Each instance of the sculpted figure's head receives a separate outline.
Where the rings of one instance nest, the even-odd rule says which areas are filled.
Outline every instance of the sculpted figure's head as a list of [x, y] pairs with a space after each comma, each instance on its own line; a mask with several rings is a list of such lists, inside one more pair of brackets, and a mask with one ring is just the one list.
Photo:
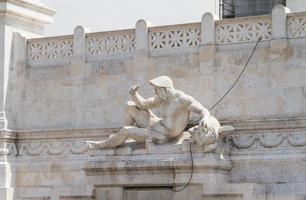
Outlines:
[[167, 76], [160, 76], [156, 78], [149, 81], [150, 84], [154, 86], [154, 88], [156, 95], [158, 95], [161, 99], [166, 100], [168, 93], [169, 90], [173, 89], [173, 83], [171, 79]]

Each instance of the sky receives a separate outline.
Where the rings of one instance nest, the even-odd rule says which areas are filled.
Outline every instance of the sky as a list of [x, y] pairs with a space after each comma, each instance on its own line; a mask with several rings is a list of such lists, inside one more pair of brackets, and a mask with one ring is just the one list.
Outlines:
[[134, 28], [137, 20], [144, 19], [149, 22], [150, 26], [155, 26], [186, 23], [195, 22], [200, 22], [202, 15], [206, 12], [210, 12], [214, 13], [218, 10], [218, 6], [215, 4], [216, 0], [189, 0], [187, 1], [181, 0], [105, 0], [41, 0], [45, 5], [57, 11], [54, 20], [54, 24], [46, 25], [45, 30], [45, 36], [63, 35], [72, 34], [75, 27], [81, 25], [87, 28], [92, 32], [106, 31], [124, 29]]

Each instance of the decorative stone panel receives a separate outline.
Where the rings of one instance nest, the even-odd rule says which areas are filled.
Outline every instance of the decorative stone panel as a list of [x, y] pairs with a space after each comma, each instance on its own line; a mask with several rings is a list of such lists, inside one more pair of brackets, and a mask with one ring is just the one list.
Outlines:
[[306, 146], [306, 138], [304, 132], [284, 131], [276, 131], [276, 132], [254, 133], [255, 132], [249, 133], [239, 134], [231, 136], [228, 137], [227, 140], [231, 141], [233, 150], [234, 149], [246, 149], [252, 150], [259, 149], [284, 149], [301, 148], [305, 148]]
[[149, 31], [149, 48], [151, 52], [153, 52], [161, 50], [166, 50], [185, 49], [196, 48], [200, 43], [200, 35], [201, 30], [200, 23], [193, 23], [191, 24], [186, 24], [169, 26], [165, 26], [150, 28]]
[[86, 141], [70, 140], [65, 140], [59, 141], [53, 140], [55, 141], [39, 141], [23, 142], [18, 145], [19, 152], [18, 156], [51, 156], [62, 155], [66, 155], [71, 154], [69, 155], [78, 154], [83, 154], [88, 153], [88, 147], [85, 142]]
[[59, 37], [45, 38], [27, 40], [27, 49], [28, 57], [27, 55], [28, 60], [28, 64], [31, 66], [43, 66], [50, 65], [61, 64], [65, 65], [70, 63], [70, 58], [73, 54], [73, 37], [71, 36], [63, 36]]
[[102, 32], [92, 33], [86, 34], [86, 41], [87, 61], [96, 61], [102, 59], [114, 58], [127, 57], [131, 57], [133, 52], [135, 48], [135, 30], [129, 29], [131, 30], [126, 30], [107, 32]]
[[302, 12], [304, 13], [291, 14], [288, 16], [287, 23], [287, 29], [288, 37], [291, 38], [305, 37], [306, 35], [306, 12]]
[[272, 26], [271, 17], [266, 16], [258, 18], [257, 17], [247, 18], [242, 18], [218, 21], [217, 22], [216, 30], [217, 40], [217, 44], [227, 44], [247, 42], [252, 42], [257, 41], [260, 37], [263, 40], [270, 40], [272, 35]]

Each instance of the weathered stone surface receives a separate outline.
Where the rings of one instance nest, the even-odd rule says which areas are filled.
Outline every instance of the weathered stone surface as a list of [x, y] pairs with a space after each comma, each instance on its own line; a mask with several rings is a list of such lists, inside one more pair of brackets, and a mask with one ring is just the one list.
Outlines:
[[[286, 8], [277, 6], [271, 16], [250, 17], [216, 21], [212, 14], [204, 14], [201, 23], [196, 23], [149, 28], [143, 19], [137, 22], [135, 29], [106, 32], [86, 33], [85, 28], [77, 27], [73, 35], [49, 38], [27, 39], [16, 33], [7, 42], [13, 46], [5, 51], [10, 52], [4, 59], [7, 71], [2, 71], [0, 79], [8, 85], [0, 86], [1, 105], [0, 120], [3, 126], [7, 121], [7, 130], [0, 131], [0, 200], [57, 200], [146, 199], [154, 198], [182, 200], [189, 199], [202, 200], [301, 199], [305, 198], [306, 176], [305, 169], [306, 131], [306, 64], [305, 13], [288, 13]], [[89, 150], [86, 141], [105, 139], [119, 130], [124, 123], [125, 102], [128, 98], [128, 90], [132, 85], [141, 84], [140, 92], [147, 99], [153, 92], [146, 81], [161, 75], [171, 76], [176, 88], [191, 95], [207, 108], [211, 108], [231, 86], [241, 71], [259, 38], [263, 38], [237, 84], [224, 100], [210, 112], [220, 120], [221, 125], [233, 125], [235, 132], [222, 140], [223, 148], [211, 153], [205, 153], [196, 146], [192, 146], [194, 162], [194, 173], [189, 186], [181, 193], [172, 193], [171, 188], [181, 189], [189, 180], [191, 169], [189, 135], [167, 144], [157, 145], [149, 141], [141, 145], [129, 142], [119, 148], [108, 150]], [[27, 27], [37, 34], [41, 29], [37, 25]], [[17, 22], [16, 26], [25, 28], [25, 24]], [[153, 110], [159, 115], [161, 110]]]

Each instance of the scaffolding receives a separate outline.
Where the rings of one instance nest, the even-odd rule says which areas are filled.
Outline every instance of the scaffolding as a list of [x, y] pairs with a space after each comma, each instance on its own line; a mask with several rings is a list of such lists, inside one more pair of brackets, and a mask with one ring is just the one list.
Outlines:
[[219, 3], [219, 15], [221, 16], [218, 16], [222, 19], [230, 18], [234, 18], [235, 16], [235, 0], [220, 0]]
[[261, 15], [270, 14], [272, 10], [273, 7], [277, 4], [281, 4], [285, 6], [286, 6], [286, 0], [219, 0], [219, 17], [222, 19], [232, 18], [239, 17], [248, 16]]

